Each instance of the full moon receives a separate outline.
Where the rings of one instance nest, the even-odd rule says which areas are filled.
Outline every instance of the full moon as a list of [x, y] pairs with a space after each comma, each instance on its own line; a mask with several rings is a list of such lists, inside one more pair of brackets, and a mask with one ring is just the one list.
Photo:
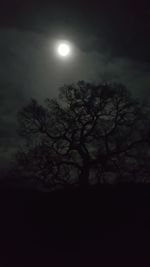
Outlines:
[[65, 57], [69, 56], [70, 52], [70, 46], [68, 44], [64, 43], [60, 43], [58, 46], [58, 50], [57, 48], [58, 53], [60, 56]]

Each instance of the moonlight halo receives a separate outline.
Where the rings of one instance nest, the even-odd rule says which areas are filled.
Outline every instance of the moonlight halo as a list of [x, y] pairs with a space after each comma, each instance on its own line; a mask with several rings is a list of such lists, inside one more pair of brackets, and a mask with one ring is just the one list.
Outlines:
[[60, 43], [58, 46], [58, 54], [61, 56], [65, 57], [69, 55], [70, 53], [70, 46], [68, 44], [64, 43]]
[[55, 49], [56, 55], [60, 58], [65, 59], [69, 59], [72, 55], [73, 51], [71, 50], [73, 49], [71, 43], [65, 40], [62, 40], [55, 43]]

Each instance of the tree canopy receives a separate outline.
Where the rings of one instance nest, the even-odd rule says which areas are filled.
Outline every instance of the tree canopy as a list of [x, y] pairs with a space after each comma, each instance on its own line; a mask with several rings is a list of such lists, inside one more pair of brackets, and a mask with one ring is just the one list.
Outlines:
[[126, 180], [133, 180], [144, 179], [149, 173], [148, 165], [149, 151], [147, 144], [147, 136], [148, 122], [147, 117], [140, 103], [134, 99], [128, 90], [122, 84], [114, 83], [110, 84], [106, 83], [101, 83], [97, 85], [89, 83], [80, 80], [77, 84], [65, 85], [60, 89], [58, 99], [46, 99], [44, 105], [40, 105], [37, 101], [32, 99], [30, 103], [18, 112], [19, 130], [19, 134], [24, 140], [24, 144], [17, 154], [18, 164], [25, 175], [39, 181], [49, 188], [59, 185], [76, 184], [83, 186], [93, 183], [116, 182]]

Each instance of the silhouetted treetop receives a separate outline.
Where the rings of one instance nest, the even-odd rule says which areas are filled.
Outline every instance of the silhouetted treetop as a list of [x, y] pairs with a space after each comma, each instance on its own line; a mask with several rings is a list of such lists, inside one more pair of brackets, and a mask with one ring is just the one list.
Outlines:
[[146, 127], [147, 123], [147, 119], [139, 102], [133, 98], [129, 91], [122, 84], [112, 83], [114, 84], [101, 83], [97, 85], [80, 81], [76, 84], [64, 85], [60, 90], [58, 99], [47, 99], [42, 107], [38, 102], [32, 99], [30, 103], [18, 112], [19, 130], [19, 134], [25, 139], [25, 144], [22, 152], [18, 152], [18, 160], [20, 166], [26, 166], [26, 172], [49, 185], [78, 183], [84, 186], [92, 182], [107, 182], [111, 180], [131, 179], [134, 174], [134, 180], [144, 168], [142, 164], [144, 164], [143, 158], [140, 153], [141, 148], [147, 156], [147, 131]]

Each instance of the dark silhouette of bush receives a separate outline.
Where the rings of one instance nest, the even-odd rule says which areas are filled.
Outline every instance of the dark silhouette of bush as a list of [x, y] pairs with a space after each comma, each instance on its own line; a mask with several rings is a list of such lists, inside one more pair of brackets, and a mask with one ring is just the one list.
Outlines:
[[19, 130], [19, 134], [24, 140], [22, 148], [18, 151], [17, 156], [18, 168], [22, 176], [27, 177], [39, 182], [49, 188], [75, 184], [79, 184], [84, 187], [91, 183], [97, 183], [131, 181], [143, 181], [148, 177], [149, 173], [148, 160], [149, 160], [147, 139], [148, 127], [148, 121], [145, 110], [138, 101], [134, 99], [128, 90], [121, 84], [114, 83], [110, 84], [105, 83], [101, 83], [97, 85], [79, 81], [77, 84], [65, 85], [60, 90], [58, 99], [47, 99], [42, 107], [37, 101], [32, 99], [30, 103], [18, 112]]

